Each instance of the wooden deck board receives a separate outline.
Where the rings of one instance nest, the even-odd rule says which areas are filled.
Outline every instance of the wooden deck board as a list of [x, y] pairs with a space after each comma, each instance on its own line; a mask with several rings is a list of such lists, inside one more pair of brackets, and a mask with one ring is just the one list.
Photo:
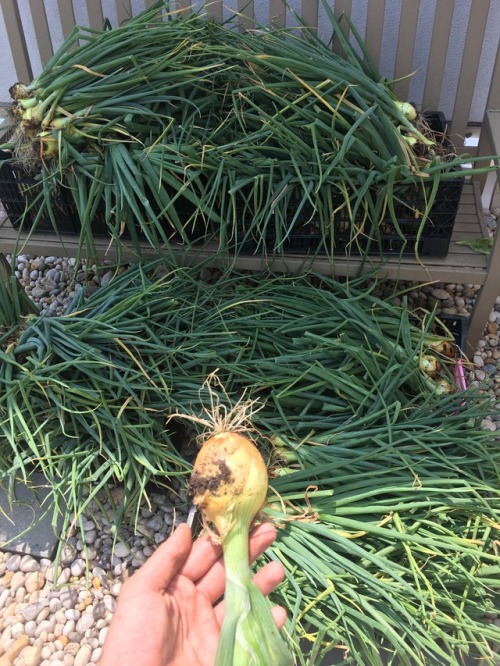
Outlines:
[[[384, 257], [382, 263], [377, 256], [368, 258], [363, 267], [363, 273], [377, 269], [377, 275], [389, 278], [422, 281], [436, 280], [483, 284], [487, 268], [487, 257], [457, 243], [456, 240], [470, 240], [484, 236], [484, 230], [473, 185], [469, 182], [465, 184], [448, 254], [445, 258], [423, 257], [421, 265], [414, 256], [396, 257]], [[302, 268], [310, 268], [324, 274], [353, 276], [359, 271], [359, 258], [335, 256], [332, 265], [326, 257], [318, 256], [312, 260], [306, 256], [289, 254], [285, 257], [280, 256], [263, 259], [259, 256], [226, 257], [225, 261], [236, 268], [253, 270], [268, 269], [275, 271], [296, 271]], [[63, 235], [59, 238], [54, 234], [43, 232], [34, 232], [28, 240], [24, 234], [16, 248], [17, 233], [7, 220], [0, 229], [0, 252], [7, 253], [15, 252], [36, 255], [76, 256], [78, 240], [76, 236]], [[182, 246], [175, 249], [173, 253], [187, 263], [208, 259], [220, 264], [221, 258], [218, 254], [216, 244], [212, 243], [202, 248], [193, 249], [188, 254]], [[96, 246], [100, 259], [117, 260], [116, 247], [103, 238], [96, 238]], [[125, 245], [123, 260], [130, 261], [137, 258], [132, 248]], [[154, 256], [155, 251], [145, 245], [143, 249], [146, 256]]]

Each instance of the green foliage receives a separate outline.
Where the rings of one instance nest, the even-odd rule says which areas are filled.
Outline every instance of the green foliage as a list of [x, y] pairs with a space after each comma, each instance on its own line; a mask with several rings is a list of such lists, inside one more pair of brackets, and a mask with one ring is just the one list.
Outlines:
[[420, 117], [413, 125], [404, 114], [391, 89], [365, 51], [363, 59], [343, 34], [341, 25], [329, 11], [332, 33], [342, 52], [340, 56], [305, 26], [296, 30], [259, 27], [245, 33], [197, 13], [171, 13], [162, 2], [115, 29], [98, 31], [77, 27], [40, 74], [14, 103], [17, 130], [9, 146], [16, 160], [32, 170], [40, 184], [29, 192], [33, 210], [50, 218], [57, 230], [57, 199], [63, 195], [74, 201], [80, 222], [82, 247], [93, 256], [95, 231], [111, 235], [119, 249], [124, 238], [140, 253], [140, 241], [165, 252], [174, 244], [215, 240], [222, 249], [250, 249], [271, 253], [284, 251], [289, 233], [314, 233], [319, 237], [316, 250], [332, 254], [338, 244], [347, 251], [381, 253], [386, 224], [404, 247], [405, 235], [398, 222], [403, 215], [424, 225], [442, 179], [463, 177], [464, 158], [451, 155], [440, 136], [430, 133]]
[[433, 353], [428, 321], [422, 327], [410, 323], [407, 310], [377, 299], [363, 283], [344, 284], [314, 275], [289, 277], [224, 274], [210, 283], [199, 280], [200, 267], [170, 269], [158, 263], [134, 266], [85, 299], [81, 294], [63, 317], [38, 317], [24, 329], [14, 345], [0, 353], [0, 463], [4, 479], [41, 469], [51, 486], [55, 513], [67, 502], [67, 515], [80, 513], [99, 490], [122, 484], [126, 493], [120, 510], [137, 508], [148, 492], [148, 479], [168, 486], [170, 478], [188, 475], [191, 464], [179, 454], [176, 436], [186, 422], [180, 415], [198, 418], [213, 407], [213, 395], [206, 388], [206, 377], [215, 371], [225, 389], [217, 398], [229, 407], [245, 395], [263, 405], [251, 417], [263, 452], [269, 461], [273, 487], [266, 514], [280, 526], [279, 538], [267, 555], [282, 561], [289, 575], [274, 599], [289, 609], [288, 629], [299, 663], [316, 664], [325, 649], [345, 650], [344, 664], [459, 664], [467, 652], [488, 658], [491, 645], [500, 638], [498, 628], [488, 620], [498, 614], [498, 530], [500, 523], [500, 451], [491, 432], [480, 429], [480, 421], [494, 410], [490, 399], [477, 388], [440, 395], [418, 366], [421, 353]]

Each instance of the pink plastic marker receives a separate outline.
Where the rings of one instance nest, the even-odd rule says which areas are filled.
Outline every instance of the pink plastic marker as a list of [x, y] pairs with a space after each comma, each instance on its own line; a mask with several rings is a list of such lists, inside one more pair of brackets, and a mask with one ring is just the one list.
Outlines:
[[467, 384], [464, 367], [461, 359], [458, 359], [454, 367], [454, 376], [455, 382], [458, 388], [462, 390], [467, 390]]

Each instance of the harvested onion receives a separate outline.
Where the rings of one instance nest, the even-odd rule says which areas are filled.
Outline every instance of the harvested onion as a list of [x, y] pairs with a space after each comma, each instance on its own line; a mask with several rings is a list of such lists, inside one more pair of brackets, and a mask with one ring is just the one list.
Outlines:
[[194, 502], [202, 511], [205, 523], [216, 528], [216, 537], [222, 544], [225, 567], [225, 616], [221, 631], [215, 663], [216, 666], [289, 666], [293, 660], [273, 620], [269, 603], [252, 579], [249, 563], [249, 532], [255, 518], [266, 502], [268, 486], [267, 468], [261, 454], [248, 437], [232, 432], [222, 432], [212, 436], [203, 445], [196, 459], [189, 487]]

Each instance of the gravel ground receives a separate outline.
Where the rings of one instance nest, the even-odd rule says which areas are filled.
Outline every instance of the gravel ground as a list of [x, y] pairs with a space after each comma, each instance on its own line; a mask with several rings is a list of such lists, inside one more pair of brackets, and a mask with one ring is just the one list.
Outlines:
[[[84, 539], [80, 534], [69, 535], [58, 567], [50, 560], [0, 551], [0, 625], [3, 629], [0, 639], [0, 666], [97, 666], [122, 583], [153, 551], [187, 515], [186, 497], [174, 490], [169, 495], [153, 494], [151, 508], [142, 508], [136, 533], [123, 531], [113, 551], [112, 506], [106, 503], [93, 506], [84, 518]], [[107, 283], [113, 275], [112, 271], [96, 274], [92, 266], [79, 265], [74, 283], [71, 278], [75, 270], [74, 260], [56, 257], [32, 257], [21, 255], [8, 259], [15, 262], [17, 275], [27, 292], [43, 312], [60, 315], [78, 288], [94, 288]], [[500, 408], [500, 294], [473, 359], [474, 363], [468, 372], [468, 383], [479, 383], [494, 395]], [[469, 316], [479, 286], [470, 284], [441, 284], [420, 287], [410, 284], [398, 285], [398, 289], [407, 288], [410, 307], [432, 309], [436, 304], [441, 312]], [[486, 222], [493, 234], [500, 215], [500, 209], [486, 214]], [[493, 431], [500, 427], [497, 416], [483, 421], [483, 427]], [[379, 285], [379, 294], [387, 298], [393, 298], [391, 283]]]

